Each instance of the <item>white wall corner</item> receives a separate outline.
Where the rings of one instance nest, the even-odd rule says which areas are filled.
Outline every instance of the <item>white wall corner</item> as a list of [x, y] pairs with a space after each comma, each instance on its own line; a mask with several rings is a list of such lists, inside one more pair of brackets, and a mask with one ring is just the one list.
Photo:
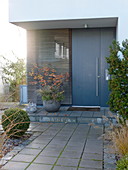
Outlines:
[[122, 41], [128, 39], [128, 20], [126, 16], [121, 16], [118, 18], [117, 29], [117, 33], [116, 31], [117, 38], [116, 36], [117, 42], [118, 40], [121, 45], [122, 43]]

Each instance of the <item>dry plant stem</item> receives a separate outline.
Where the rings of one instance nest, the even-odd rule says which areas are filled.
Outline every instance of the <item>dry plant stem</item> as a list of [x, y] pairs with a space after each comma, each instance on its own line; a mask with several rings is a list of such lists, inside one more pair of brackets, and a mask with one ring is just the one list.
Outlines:
[[[24, 130], [15, 129], [15, 132], [14, 132], [10, 134], [8, 134], [10, 130], [16, 126], [18, 124], [28, 123], [30, 122], [26, 122], [22, 121], [18, 123], [15, 123], [16, 117], [13, 121], [10, 119], [13, 115], [17, 114], [15, 113], [13, 114], [8, 117], [6, 117], [6, 118], [3, 122], [7, 120], [8, 118], [10, 122], [10, 124], [8, 126], [6, 131], [0, 134], [0, 160], [4, 155], [4, 147], [6, 144], [9, 138], [18, 132], [22, 132]], [[15, 105], [16, 104], [12, 105], [12, 108], [16, 107], [15, 106]], [[7, 100], [9, 99], [8, 97]], [[1, 121], [0, 123], [1, 125]], [[18, 135], [17, 137], [19, 137]]]
[[9, 99], [15, 94], [17, 93], [15, 92], [10, 95], [9, 96], [6, 100], [5, 98], [5, 100], [7, 103]]
[[[8, 138], [7, 136], [7, 132], [6, 131], [0, 134], [0, 157], [1, 159], [4, 155], [4, 149], [3, 151], [4, 145], [5, 145]], [[3, 106], [1, 104], [0, 109], [3, 109]], [[8, 100], [10, 96], [6, 99], [7, 100]], [[0, 123], [1, 125], [1, 121]], [[14, 106], [15, 106], [15, 105], [14, 104]]]
[[[0, 157], [1, 159], [4, 155], [4, 147], [6, 144], [8, 140], [11, 136], [14, 136], [17, 132], [21, 132], [24, 130], [15, 129], [15, 132], [14, 132], [10, 134], [8, 134], [9, 130], [10, 132], [12, 128], [13, 128], [18, 124], [25, 123], [29, 123], [27, 122], [19, 122], [21, 123], [17, 123], [13, 124], [11, 123], [6, 131], [0, 135]], [[18, 134], [17, 137], [19, 137]]]
[[6, 132], [4, 132], [4, 133], [0, 135], [0, 158], [2, 158], [4, 154], [3, 153], [3, 149], [7, 136], [6, 137]]
[[[6, 120], [5, 118], [3, 122], [7, 120], [7, 118], [10, 122], [10, 123], [7, 128], [7, 130], [8, 128], [7, 132], [10, 132], [8, 131], [9, 129], [10, 130], [14, 127], [19, 124], [28, 123], [30, 122], [24, 122], [22, 121], [18, 123], [15, 123], [15, 120], [18, 118], [16, 118], [13, 120], [9, 119], [16, 114], [18, 113], [16, 111], [15, 113], [9, 116], [4, 115], [6, 116]], [[20, 113], [19, 112], [19, 114], [20, 114]]]
[[128, 127], [126, 126], [124, 126], [120, 128], [116, 128], [112, 133], [112, 140], [114, 144], [115, 150], [116, 148], [117, 153], [123, 156], [127, 154], [128, 154]]
[[109, 117], [114, 117], [116, 119], [117, 123], [117, 125], [115, 125], [105, 116], [103, 116], [104, 120], [109, 121], [110, 125], [110, 129], [112, 129], [108, 132], [107, 136], [108, 134], [108, 138], [110, 138], [112, 140], [114, 149], [116, 153], [120, 155], [121, 156], [125, 156], [123, 155], [128, 154], [128, 127], [127, 123], [125, 124], [123, 123], [122, 125], [119, 120], [120, 119], [122, 118], [117, 117], [119, 116], [113, 115], [111, 112], [107, 113], [111, 116]]
[[[10, 122], [9, 126], [8, 126], [6, 131], [5, 132], [1, 132], [0, 137], [0, 160], [4, 155], [4, 147], [6, 144], [9, 138], [13, 135], [18, 132], [20, 132], [23, 130], [17, 130], [13, 133], [12, 134], [8, 134], [9, 131], [19, 123], [14, 123], [16, 119], [16, 117], [13, 121], [10, 119], [9, 118], [15, 114], [17, 113], [15, 113], [9, 116], [9, 117], [4, 120], [5, 122], [8, 118]], [[14, 93], [10, 95], [9, 93], [8, 96], [7, 98], [6, 96], [5, 103], [6, 101], [8, 105], [9, 103], [9, 99], [17, 92], [14, 92]], [[4, 110], [4, 108], [3, 104], [0, 104], [0, 109], [3, 110]], [[11, 107], [11, 108], [15, 108], [15, 102]], [[18, 124], [24, 123], [28, 123], [26, 122], [21, 122]], [[0, 120], [0, 126], [2, 122]]]

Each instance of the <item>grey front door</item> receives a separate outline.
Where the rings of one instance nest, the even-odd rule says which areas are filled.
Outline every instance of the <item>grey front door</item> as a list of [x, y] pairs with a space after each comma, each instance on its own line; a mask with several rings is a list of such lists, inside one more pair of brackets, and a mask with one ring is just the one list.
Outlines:
[[108, 88], [108, 82], [106, 79], [106, 73], [107, 65], [105, 59], [109, 54], [109, 47], [115, 37], [115, 29], [110, 28], [108, 29], [76, 29], [72, 30], [72, 89], [73, 105], [88, 106], [106, 106], [107, 104], [106, 105], [108, 98], [109, 93]]

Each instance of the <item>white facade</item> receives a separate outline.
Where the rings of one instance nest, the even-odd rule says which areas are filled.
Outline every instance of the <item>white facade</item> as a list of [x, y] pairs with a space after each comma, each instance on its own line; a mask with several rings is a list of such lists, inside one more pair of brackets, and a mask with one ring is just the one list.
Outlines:
[[9, 0], [10, 4], [10, 8], [9, 21], [23, 27], [27, 29], [39, 29], [62, 28], [83, 28], [85, 24], [87, 24], [89, 28], [95, 27], [117, 27], [117, 40], [121, 42], [123, 40], [128, 38], [128, 11], [127, 9], [128, 5], [128, 1], [126, 0], [121, 1], [121, 0], [82, 0], [53, 0], [55, 1], [49, 0]]

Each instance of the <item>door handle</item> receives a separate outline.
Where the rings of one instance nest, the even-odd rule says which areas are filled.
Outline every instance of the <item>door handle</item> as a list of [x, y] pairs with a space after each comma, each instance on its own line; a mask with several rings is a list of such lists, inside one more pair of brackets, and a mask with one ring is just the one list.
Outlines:
[[100, 79], [99, 70], [99, 58], [96, 58], [96, 96], [99, 96], [99, 77]]

